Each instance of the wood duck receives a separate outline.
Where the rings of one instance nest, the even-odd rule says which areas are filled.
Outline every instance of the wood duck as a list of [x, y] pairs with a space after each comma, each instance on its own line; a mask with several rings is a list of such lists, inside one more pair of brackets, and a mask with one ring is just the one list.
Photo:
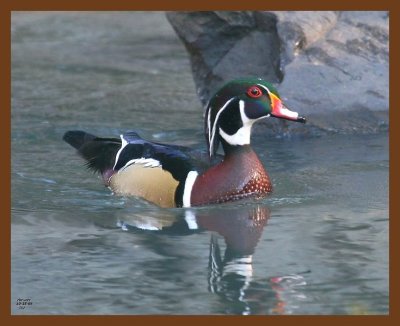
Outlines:
[[[251, 130], [253, 123], [264, 118], [273, 117], [305, 123], [305, 119], [296, 112], [290, 111], [282, 102], [276, 89], [270, 84], [260, 78], [232, 80], [213, 95], [207, 106], [205, 117], [205, 134], [208, 150], [208, 160], [204, 161], [198, 152], [185, 147], [146, 141], [134, 132], [128, 132], [120, 135], [120, 139], [114, 138], [100, 138], [82, 131], [67, 131], [62, 139], [78, 150], [79, 155], [85, 159], [89, 168], [101, 174], [104, 182], [115, 194], [137, 196], [163, 207], [187, 207], [221, 203], [251, 197], [264, 197], [272, 191], [271, 181], [260, 160], [250, 145]], [[225, 155], [218, 161], [217, 149], [221, 142]]]

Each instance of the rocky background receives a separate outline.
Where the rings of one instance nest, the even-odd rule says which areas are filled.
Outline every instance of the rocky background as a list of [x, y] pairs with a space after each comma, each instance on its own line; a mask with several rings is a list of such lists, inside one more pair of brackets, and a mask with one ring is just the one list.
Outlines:
[[370, 11], [354, 12], [315, 11], [311, 12], [257, 12], [209, 11], [207, 12], [167, 12], [167, 18], [189, 53], [194, 80], [201, 102], [205, 105], [212, 94], [229, 79], [247, 76], [261, 77], [275, 84], [287, 106], [308, 118], [307, 128], [301, 125], [276, 119], [267, 119], [264, 123], [272, 133], [283, 135], [300, 134], [317, 135], [327, 133], [370, 133], [388, 130], [389, 94], [389, 17], [387, 12], [374, 12]]

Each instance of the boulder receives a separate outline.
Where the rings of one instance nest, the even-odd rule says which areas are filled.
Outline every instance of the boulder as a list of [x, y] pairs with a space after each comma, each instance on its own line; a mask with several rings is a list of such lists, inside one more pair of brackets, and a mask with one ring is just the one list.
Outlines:
[[350, 12], [316, 11], [289, 12], [229, 11], [209, 11], [207, 12], [168, 12], [167, 18], [189, 53], [195, 83], [201, 102], [205, 105], [212, 94], [227, 81], [233, 78], [252, 76], [261, 77], [275, 84], [287, 106], [309, 118], [307, 127], [274, 119], [267, 119], [264, 124], [274, 133], [280, 135], [297, 134], [317, 134], [335, 132], [359, 133], [380, 131], [388, 129], [389, 89], [389, 40], [388, 13], [381, 11]]

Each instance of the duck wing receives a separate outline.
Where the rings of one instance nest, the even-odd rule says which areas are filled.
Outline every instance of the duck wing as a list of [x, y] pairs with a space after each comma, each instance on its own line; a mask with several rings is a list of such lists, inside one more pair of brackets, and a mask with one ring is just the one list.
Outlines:
[[190, 171], [194, 171], [199, 174], [210, 166], [210, 162], [205, 151], [194, 150], [183, 146], [150, 142], [141, 138], [136, 132], [128, 132], [121, 135], [120, 139], [114, 138], [101, 138], [83, 131], [67, 131], [62, 139], [78, 150], [79, 155], [86, 160], [88, 168], [101, 174], [106, 185], [117, 193], [142, 197], [163, 207], [182, 206], [186, 180]]

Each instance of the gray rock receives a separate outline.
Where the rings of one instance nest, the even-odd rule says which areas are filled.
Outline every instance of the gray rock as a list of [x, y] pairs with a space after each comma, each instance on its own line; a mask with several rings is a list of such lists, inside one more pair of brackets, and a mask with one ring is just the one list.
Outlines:
[[268, 119], [265, 123], [272, 132], [277, 134], [340, 132], [374, 132], [387, 129], [388, 125], [389, 72], [388, 25], [388, 12], [336, 12], [330, 11], [314, 12], [236, 12], [171, 12], [166, 15], [169, 21], [189, 52], [194, 80], [201, 100], [204, 106], [212, 94], [229, 79], [246, 76], [258, 76], [275, 83], [286, 104], [294, 110], [309, 118], [307, 127], [274, 119]]
[[259, 12], [168, 12], [167, 17], [178, 35], [183, 42], [190, 55], [191, 63], [194, 79], [201, 100], [204, 105], [213, 93], [228, 80], [242, 76], [248, 76], [261, 75], [272, 82], [279, 82], [282, 77], [280, 69], [280, 59], [279, 40], [276, 30], [276, 17], [273, 13]]

